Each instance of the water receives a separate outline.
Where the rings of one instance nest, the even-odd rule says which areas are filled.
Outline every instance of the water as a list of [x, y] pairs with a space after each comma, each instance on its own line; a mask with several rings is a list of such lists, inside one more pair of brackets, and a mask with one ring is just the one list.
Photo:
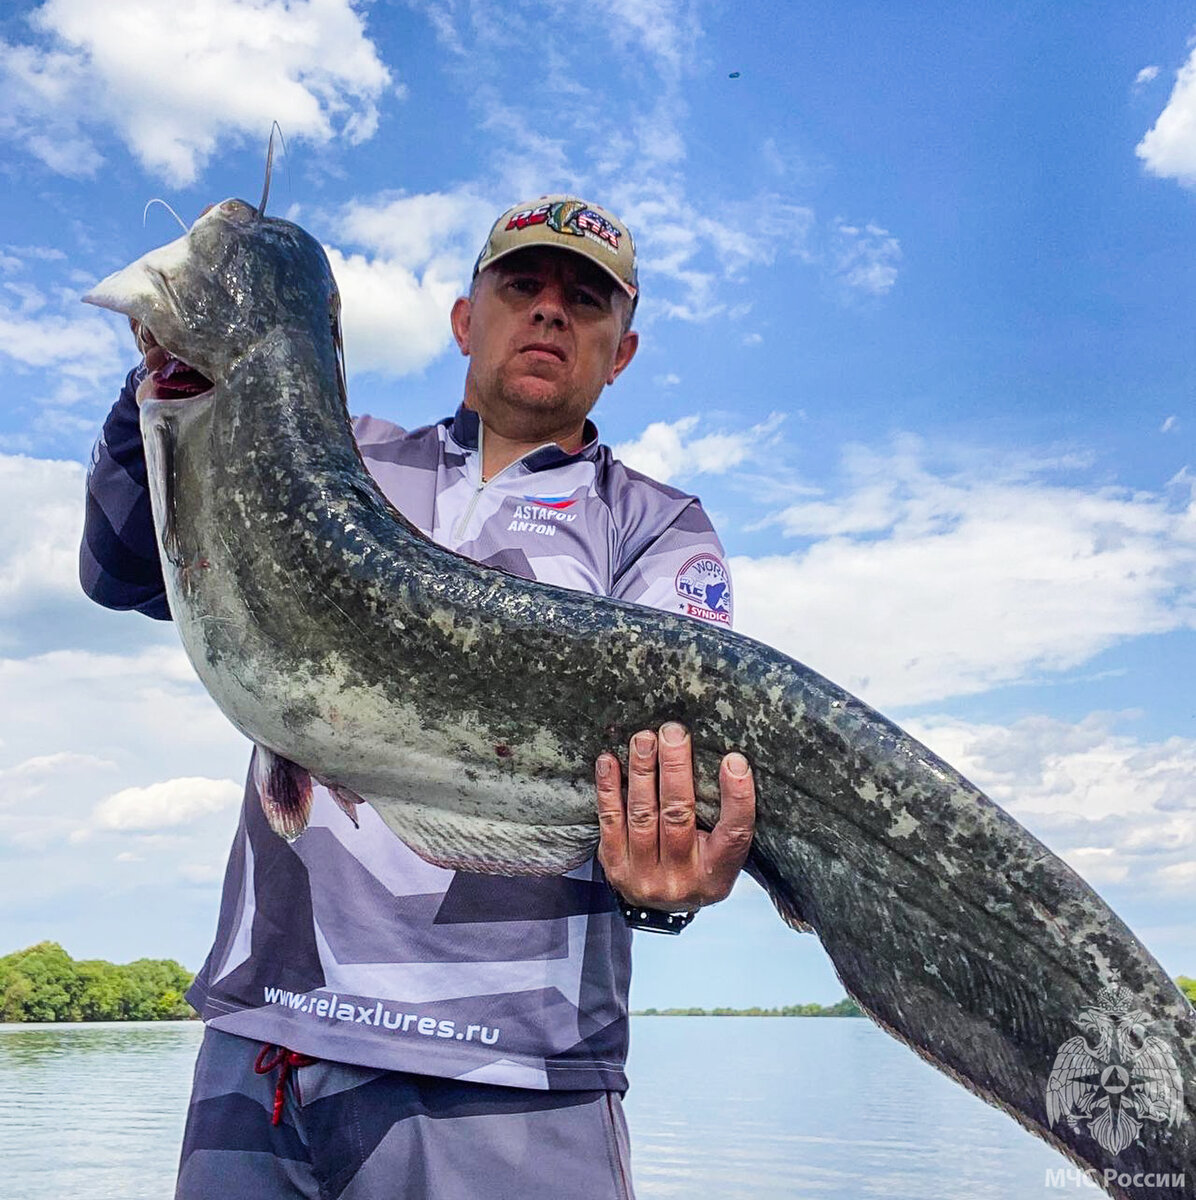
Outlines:
[[[996, 1200], [1060, 1197], [1062, 1190], [1045, 1186], [1046, 1172], [1069, 1165], [1041, 1142], [940, 1075], [863, 1019], [634, 1018], [628, 1101], [638, 1200], [788, 1200], [795, 1198], [915, 1200], [944, 1197]], [[56, 1200], [73, 1195], [95, 1200], [163, 1200], [171, 1195], [193, 1062], [202, 1030], [198, 1022], [78, 1025], [0, 1025], [0, 1200]]]
[[1046, 1188], [1046, 1173], [1071, 1164], [1007, 1117], [977, 1099], [862, 1018], [636, 1018], [626, 1108], [632, 1129], [633, 1164], [638, 1200], [792, 1200], [795, 1196], [831, 1200], [960, 1198], [1002, 1200], [1060, 1196], [1060, 1188]]
[[160, 1200], [171, 1197], [194, 1061], [203, 1029], [199, 1021], [66, 1025], [0, 1025], [0, 1199], [5, 1200], [60, 1200], [65, 1197], [86, 1197], [90, 1200]]

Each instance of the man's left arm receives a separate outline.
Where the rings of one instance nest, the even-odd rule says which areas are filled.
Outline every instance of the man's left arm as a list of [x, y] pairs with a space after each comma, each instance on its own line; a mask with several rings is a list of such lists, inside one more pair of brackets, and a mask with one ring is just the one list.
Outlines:
[[[619, 761], [612, 752], [599, 756], [595, 771], [600, 829], [599, 858], [610, 883], [629, 905], [659, 912], [691, 912], [727, 897], [750, 849], [755, 817], [755, 791], [751, 769], [743, 755], [733, 750], [723, 757], [719, 774], [721, 817], [710, 833], [697, 828], [691, 739], [687, 729], [672, 721], [658, 731], [646, 729], [634, 735], [629, 746], [626, 790]], [[733, 608], [730, 577], [721, 545], [699, 504], [689, 504], [666, 530], [640, 551], [615, 580], [613, 596], [730, 627]]]

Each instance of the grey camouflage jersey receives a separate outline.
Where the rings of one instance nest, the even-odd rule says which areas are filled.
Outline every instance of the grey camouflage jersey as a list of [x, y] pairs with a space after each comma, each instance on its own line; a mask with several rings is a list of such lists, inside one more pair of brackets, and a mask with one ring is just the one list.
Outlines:
[[[212, 1027], [324, 1059], [466, 1080], [538, 1089], [625, 1089], [630, 939], [596, 859], [558, 878], [493, 877], [441, 869], [422, 861], [364, 805], [356, 828], [324, 788], [316, 785], [310, 825], [292, 845], [267, 829], [250, 771], [240, 823], [227, 870], [215, 944], [188, 997]], [[730, 623], [731, 595], [722, 549], [697, 499], [632, 472], [615, 459], [587, 421], [585, 447], [571, 455], [552, 444], [531, 452], [484, 484], [480, 483], [477, 415], [462, 408], [453, 419], [409, 433], [375, 417], [358, 418], [354, 428], [366, 463], [390, 501], [435, 541], [479, 561], [537, 580]]]

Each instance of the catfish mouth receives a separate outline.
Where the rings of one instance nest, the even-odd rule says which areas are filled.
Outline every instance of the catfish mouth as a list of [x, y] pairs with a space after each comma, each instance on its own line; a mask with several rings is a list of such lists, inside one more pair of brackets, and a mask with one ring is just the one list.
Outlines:
[[214, 386], [213, 382], [196, 369], [178, 358], [167, 354], [164, 364], [151, 371], [149, 377], [152, 383], [154, 398], [162, 400], [172, 400], [177, 401], [190, 399], [210, 391]]

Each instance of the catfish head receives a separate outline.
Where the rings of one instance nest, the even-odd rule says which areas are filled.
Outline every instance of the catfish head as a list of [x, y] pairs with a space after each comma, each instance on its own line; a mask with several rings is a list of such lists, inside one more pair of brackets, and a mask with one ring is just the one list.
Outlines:
[[118, 312], [140, 321], [170, 358], [153, 374], [158, 396], [182, 399], [202, 393], [224, 380], [239, 360], [262, 341], [276, 335], [310, 337], [318, 345], [328, 343], [330, 329], [340, 359], [339, 297], [328, 261], [318, 241], [294, 223], [264, 215], [243, 200], [227, 199], [204, 212], [183, 236], [151, 252], [100, 282], [82, 299], [86, 302]]

